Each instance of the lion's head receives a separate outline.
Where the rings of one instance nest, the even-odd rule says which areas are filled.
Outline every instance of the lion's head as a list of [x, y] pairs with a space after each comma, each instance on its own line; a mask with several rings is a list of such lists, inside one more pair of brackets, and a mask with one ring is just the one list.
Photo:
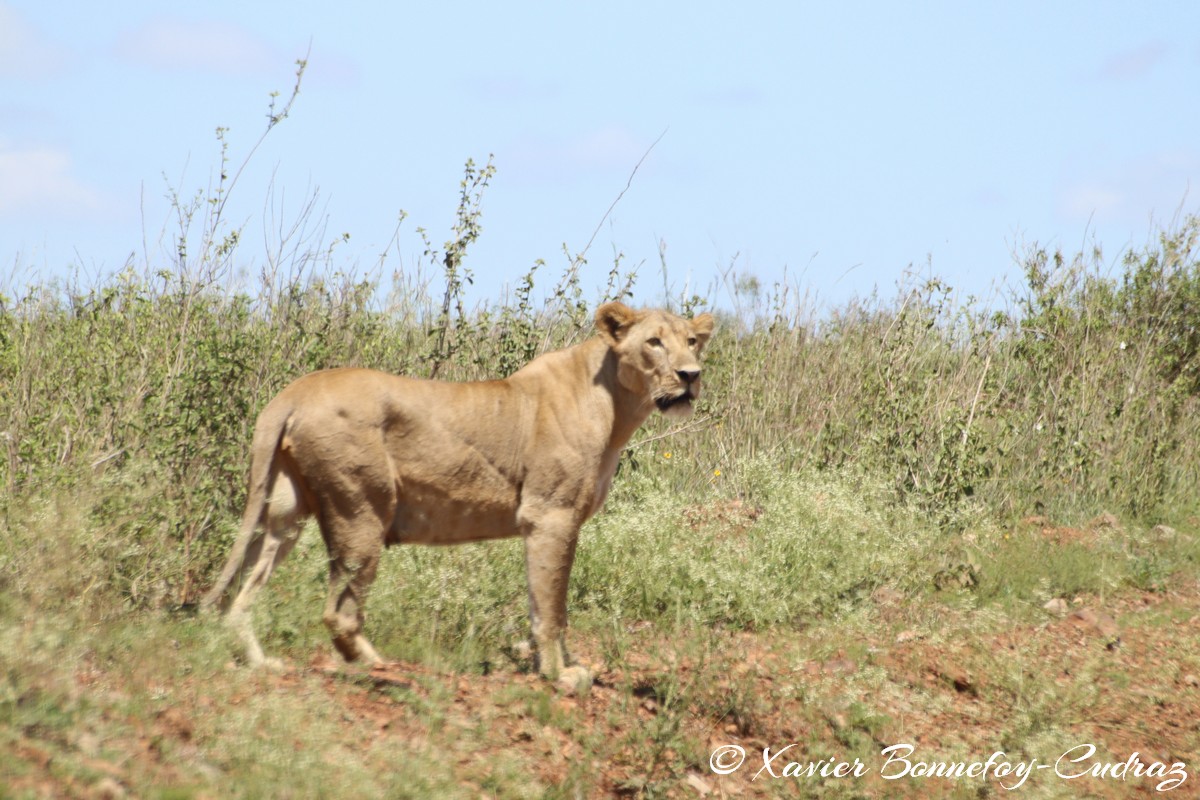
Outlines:
[[618, 357], [618, 379], [623, 387], [651, 402], [666, 416], [685, 417], [692, 413], [694, 401], [699, 398], [701, 369], [699, 355], [712, 333], [714, 324], [712, 316], [706, 313], [689, 320], [667, 312], [655, 310], [636, 311], [618, 302], [610, 302], [597, 309], [595, 317], [597, 329]]

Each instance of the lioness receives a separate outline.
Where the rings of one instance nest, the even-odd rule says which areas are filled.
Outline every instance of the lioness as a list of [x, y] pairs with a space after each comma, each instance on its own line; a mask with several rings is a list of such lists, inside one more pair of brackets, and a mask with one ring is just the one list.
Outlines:
[[[334, 369], [308, 374], [283, 389], [258, 416], [253, 437], [248, 497], [239, 536], [218, 580], [202, 602], [211, 608], [241, 574], [246, 577], [226, 616], [243, 640], [251, 665], [269, 664], [249, 622], [250, 603], [298, 539], [303, 518], [316, 515], [330, 557], [330, 588], [323, 618], [345, 660], [383, 661], [362, 633], [365, 601], [384, 546], [400, 543], [447, 544], [513, 536], [524, 537], [533, 648], [541, 674], [570, 686], [586, 685], [591, 677], [583, 666], [569, 666], [564, 642], [568, 581], [581, 525], [602, 507], [624, 445], [655, 408], [669, 416], [688, 416], [700, 390], [700, 354], [714, 327], [709, 313], [689, 320], [661, 310], [636, 310], [612, 301], [595, 311], [597, 336], [567, 349], [542, 355], [504, 380], [458, 383], [414, 379], [363, 369]], [[254, 535], [262, 522], [266, 536]]]

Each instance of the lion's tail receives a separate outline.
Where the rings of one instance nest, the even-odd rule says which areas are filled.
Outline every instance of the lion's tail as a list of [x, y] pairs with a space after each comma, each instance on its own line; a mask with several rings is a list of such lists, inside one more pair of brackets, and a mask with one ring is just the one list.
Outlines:
[[248, 549], [255, 538], [267, 504], [268, 492], [278, 470], [276, 455], [280, 446], [290, 414], [290, 409], [275, 410], [267, 407], [256, 422], [252, 443], [250, 472], [246, 505], [238, 537], [217, 581], [201, 601], [201, 608], [211, 608], [217, 605], [239, 573]]

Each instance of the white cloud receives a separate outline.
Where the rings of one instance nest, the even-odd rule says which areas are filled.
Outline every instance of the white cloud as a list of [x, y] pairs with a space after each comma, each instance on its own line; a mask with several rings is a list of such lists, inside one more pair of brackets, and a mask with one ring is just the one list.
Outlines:
[[191, 70], [232, 75], [270, 73], [287, 61], [268, 44], [245, 29], [230, 23], [218, 21], [191, 21], [173, 18], [159, 18], [121, 36], [117, 45], [118, 55], [130, 61], [159, 69], [176, 70]]
[[71, 158], [67, 152], [47, 146], [37, 146], [19, 149], [0, 142], [0, 213], [19, 216], [31, 216], [50, 213], [60, 217], [93, 217], [104, 214], [109, 206], [100, 192], [81, 181], [72, 174]]
[[23, 18], [16, 10], [6, 3], [0, 3], [0, 76], [28, 80], [43, 79], [53, 77], [61, 73], [69, 60], [67, 51], [52, 42]]

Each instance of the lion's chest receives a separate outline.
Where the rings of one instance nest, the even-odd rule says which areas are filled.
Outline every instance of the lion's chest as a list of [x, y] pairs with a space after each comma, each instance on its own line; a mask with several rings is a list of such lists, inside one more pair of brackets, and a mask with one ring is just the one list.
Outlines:
[[602, 507], [608, 496], [616, 470], [620, 455], [620, 451], [615, 451], [602, 457], [598, 476], [595, 485], [593, 501], [587, 515], [589, 518], [597, 513]]

